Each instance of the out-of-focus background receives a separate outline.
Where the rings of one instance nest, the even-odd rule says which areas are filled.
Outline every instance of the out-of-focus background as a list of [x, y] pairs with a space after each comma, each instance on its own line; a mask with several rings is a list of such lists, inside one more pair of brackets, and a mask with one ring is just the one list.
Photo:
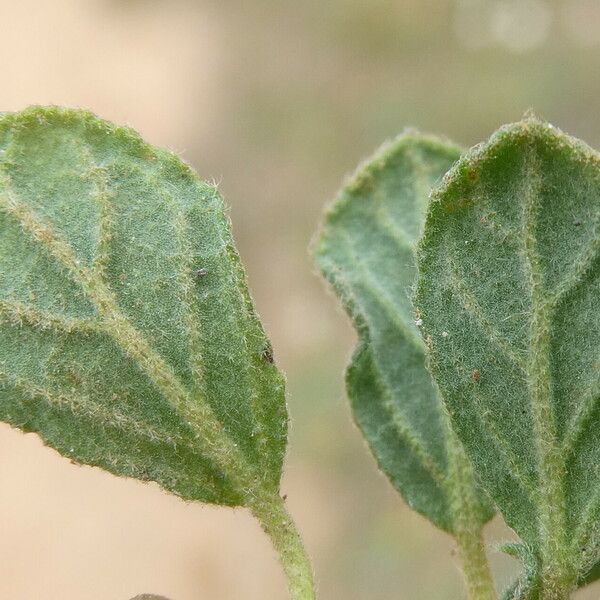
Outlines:
[[[376, 467], [352, 421], [344, 395], [342, 372], [355, 340], [351, 326], [315, 273], [306, 249], [320, 220], [322, 208], [355, 165], [385, 140], [410, 125], [428, 132], [442, 133], [467, 146], [482, 140], [502, 123], [518, 120], [528, 108], [594, 145], [600, 146], [600, 2], [595, 0], [0, 0], [1, 110], [18, 110], [31, 103], [52, 103], [90, 108], [103, 117], [137, 128], [150, 142], [177, 150], [204, 178], [217, 180], [231, 208], [235, 234], [258, 309], [273, 342], [277, 363], [287, 373], [292, 430], [283, 489], [312, 556], [322, 600], [458, 600], [463, 595], [450, 540], [405, 506]], [[151, 485], [120, 479], [95, 469], [74, 467], [36, 439], [0, 425], [0, 598], [10, 600], [126, 600], [142, 592], [160, 593], [174, 600], [265, 600], [286, 598], [285, 585], [267, 539], [246, 512], [186, 504]], [[501, 584], [508, 583], [518, 566], [491, 549], [494, 568]], [[497, 521], [489, 529], [490, 538], [508, 539], [509, 532]], [[599, 598], [599, 586], [576, 595], [579, 600]]]

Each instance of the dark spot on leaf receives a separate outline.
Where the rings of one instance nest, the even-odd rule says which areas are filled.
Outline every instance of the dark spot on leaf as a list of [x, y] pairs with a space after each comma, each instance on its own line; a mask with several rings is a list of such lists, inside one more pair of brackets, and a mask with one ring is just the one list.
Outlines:
[[273, 364], [274, 360], [272, 348], [271, 347], [267, 347], [262, 351], [261, 355], [263, 359], [272, 364]]
[[480, 372], [478, 369], [474, 369], [471, 373], [471, 379], [475, 382], [479, 381], [481, 376]]

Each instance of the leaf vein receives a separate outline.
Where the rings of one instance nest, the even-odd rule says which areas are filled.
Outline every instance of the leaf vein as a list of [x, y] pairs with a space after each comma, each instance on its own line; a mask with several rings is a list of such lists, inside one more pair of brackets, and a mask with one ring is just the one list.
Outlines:
[[526, 375], [526, 371], [522, 357], [515, 353], [498, 330], [493, 326], [485, 315], [480, 305], [475, 296], [469, 289], [464, 276], [460, 271], [458, 266], [455, 261], [448, 257], [447, 261], [449, 277], [448, 278], [453, 292], [464, 311], [472, 317], [484, 332], [490, 341], [520, 370], [523, 375]]
[[476, 414], [480, 422], [487, 431], [490, 437], [509, 468], [509, 472], [511, 476], [520, 486], [533, 502], [537, 496], [537, 491], [533, 481], [520, 469], [518, 457], [514, 453], [512, 449], [503, 436], [497, 428], [494, 422], [490, 417], [490, 412], [484, 405], [480, 397], [476, 391], [472, 391], [472, 395], [477, 406]]
[[[447, 477], [438, 466], [435, 460], [425, 448], [422, 442], [412, 426], [405, 422], [393, 399], [392, 392], [388, 384], [382, 376], [380, 371], [375, 362], [374, 358], [372, 358], [373, 372], [377, 384], [383, 395], [383, 400], [382, 405], [390, 418], [395, 430], [411, 449], [423, 467], [430, 475], [438, 487], [447, 495], [449, 495], [449, 483]], [[363, 343], [368, 344], [367, 340], [363, 340]]]
[[[130, 417], [113, 409], [107, 410], [89, 398], [72, 394], [68, 395], [52, 392], [45, 387], [34, 385], [21, 378], [15, 378], [0, 370], [0, 385], [7, 385], [20, 390], [33, 401], [39, 399], [45, 401], [48, 406], [68, 409], [75, 415], [91, 418], [95, 424], [122, 432], [128, 436], [133, 435], [147, 440], [151, 443], [159, 443], [168, 445], [176, 449], [184, 449], [196, 455], [198, 450], [186, 440], [179, 436], [169, 436], [149, 424]], [[175, 480], [181, 478], [181, 472], [167, 466], [164, 462], [160, 467], [162, 475], [166, 475]], [[205, 479], [202, 484], [209, 488], [212, 494], [218, 495], [218, 490], [212, 479]], [[141, 471], [139, 466], [135, 461], [127, 460], [128, 468], [131, 472]], [[113, 461], [115, 468], [118, 461]]]
[[[204, 402], [193, 402], [184, 386], [161, 356], [154, 351], [148, 342], [119, 311], [113, 294], [95, 273], [80, 264], [70, 247], [47, 225], [40, 221], [26, 204], [18, 199], [10, 191], [6, 194], [0, 194], [0, 208], [17, 220], [25, 231], [65, 268], [74, 282], [80, 285], [89, 299], [94, 303], [102, 321], [102, 329], [113, 338], [125, 354], [133, 358], [140, 368], [168, 402], [184, 417], [190, 426], [196, 426], [203, 434], [199, 440], [213, 461], [227, 471], [230, 477], [240, 479], [237, 484], [242, 488], [251, 487], [250, 482], [243, 483], [241, 479], [247, 479], [246, 473], [253, 473], [255, 468], [246, 464], [246, 460], [228, 436], [210, 406]], [[8, 190], [10, 185], [5, 181], [5, 185]]]
[[48, 329], [66, 333], [72, 333], [76, 332], [87, 333], [93, 333], [101, 330], [101, 325], [96, 319], [86, 318], [72, 318], [56, 313], [52, 313], [36, 309], [30, 306], [17, 301], [12, 301], [0, 300], [0, 322], [6, 322], [10, 324], [18, 326], [27, 325], [42, 330]]
[[[371, 294], [371, 295], [380, 306], [398, 334], [404, 339], [411, 343], [412, 348], [420, 355], [425, 358], [425, 349], [419, 337], [417, 332], [413, 332], [410, 328], [398, 314], [398, 309], [394, 304], [385, 291], [375, 283], [368, 268], [365, 264], [363, 259], [353, 252], [352, 243], [345, 231], [343, 237], [346, 250], [353, 263], [360, 266], [356, 286], [361, 287]], [[350, 293], [355, 311], [358, 307], [358, 299], [355, 294]], [[367, 324], [366, 311], [360, 309], [360, 319]], [[347, 288], [344, 295], [348, 295]]]
[[570, 421], [564, 438], [562, 451], [563, 461], [566, 464], [574, 451], [579, 440], [588, 425], [600, 398], [600, 374], [595, 383], [583, 399], [578, 404], [577, 411]]
[[529, 144], [525, 157], [522, 188], [518, 194], [524, 198], [522, 220], [523, 252], [522, 256], [524, 268], [530, 287], [532, 310], [529, 335], [529, 353], [526, 370], [533, 420], [533, 430], [537, 448], [538, 482], [539, 493], [538, 498], [539, 533], [542, 545], [542, 554], [546, 568], [560, 570], [565, 566], [556, 564], [565, 540], [566, 501], [563, 488], [564, 474], [562, 468], [561, 449], [557, 443], [550, 361], [551, 323], [552, 308], [549, 303], [543, 281], [536, 231], [538, 207], [542, 183], [540, 162], [533, 145]]
[[549, 301], [552, 308], [558, 307], [570, 294], [574, 290], [583, 282], [600, 256], [600, 237], [594, 227], [594, 232], [590, 243], [571, 267], [566, 270], [570, 274], [562, 280]]
[[98, 236], [97, 245], [91, 269], [108, 285], [106, 277], [106, 271], [109, 261], [110, 245], [112, 240], [113, 218], [113, 208], [108, 188], [108, 177], [107, 170], [95, 161], [91, 147], [83, 142], [78, 142], [83, 162], [86, 166], [87, 172], [95, 187], [92, 196], [99, 208]]

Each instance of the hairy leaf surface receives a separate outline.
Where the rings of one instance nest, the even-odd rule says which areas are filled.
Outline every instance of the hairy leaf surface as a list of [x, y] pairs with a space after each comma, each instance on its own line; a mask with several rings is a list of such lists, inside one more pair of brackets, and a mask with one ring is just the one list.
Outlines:
[[[416, 274], [415, 245], [422, 228], [430, 190], [459, 156], [460, 148], [434, 138], [407, 134], [385, 147], [354, 176], [328, 212], [318, 243], [316, 256], [323, 275], [330, 281], [352, 319], [360, 337], [359, 344], [347, 373], [346, 382], [354, 416], [381, 468], [410, 505], [442, 529], [454, 531], [455, 517], [452, 506], [458, 483], [453, 477], [453, 466], [449, 458], [450, 435], [437, 391], [425, 366], [425, 350], [417, 327], [410, 298]], [[473, 516], [483, 522], [491, 515], [477, 496]]]
[[506, 519], [542, 562], [540, 567], [569, 583], [584, 575], [598, 559], [600, 503], [600, 401], [600, 322], [597, 303], [600, 296], [599, 238], [600, 198], [600, 156], [586, 145], [531, 117], [522, 122], [502, 129], [486, 143], [463, 156], [434, 195], [420, 249], [417, 303], [431, 357], [432, 369], [458, 433], [482, 479]]
[[[541, 593], [541, 571], [538, 559], [532, 555], [529, 549], [521, 543], [514, 543], [502, 545], [499, 549], [516, 558], [521, 559], [524, 567], [523, 572], [513, 584], [506, 590], [502, 596], [502, 600], [538, 600]], [[590, 585], [600, 579], [600, 561], [581, 569], [576, 584], [577, 589]]]
[[38, 107], [0, 117], [0, 418], [23, 431], [39, 433], [43, 440], [73, 461], [102, 467], [116, 474], [154, 481], [185, 499], [232, 505], [245, 504], [248, 494], [278, 489], [286, 438], [287, 421], [282, 377], [272, 363], [270, 347], [253, 309], [222, 202], [215, 188], [202, 182], [178, 157], [144, 143], [134, 131], [120, 128], [81, 111]]

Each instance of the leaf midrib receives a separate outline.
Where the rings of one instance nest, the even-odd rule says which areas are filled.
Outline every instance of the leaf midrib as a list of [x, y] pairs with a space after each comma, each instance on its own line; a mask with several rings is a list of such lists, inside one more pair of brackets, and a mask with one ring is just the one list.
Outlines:
[[532, 308], [529, 338], [529, 349], [526, 369], [538, 463], [538, 492], [537, 496], [538, 526], [542, 555], [545, 568], [556, 571], [553, 576], [561, 578], [568, 567], [565, 563], [564, 550], [566, 543], [566, 501], [564, 493], [564, 474], [561, 463], [553, 403], [553, 389], [551, 379], [550, 344], [551, 338], [552, 307], [548, 300], [543, 281], [536, 231], [539, 200], [543, 184], [541, 167], [534, 142], [528, 142], [525, 153], [521, 188], [518, 192], [518, 197], [523, 198], [522, 231], [523, 248], [522, 259], [524, 272], [529, 285]]

